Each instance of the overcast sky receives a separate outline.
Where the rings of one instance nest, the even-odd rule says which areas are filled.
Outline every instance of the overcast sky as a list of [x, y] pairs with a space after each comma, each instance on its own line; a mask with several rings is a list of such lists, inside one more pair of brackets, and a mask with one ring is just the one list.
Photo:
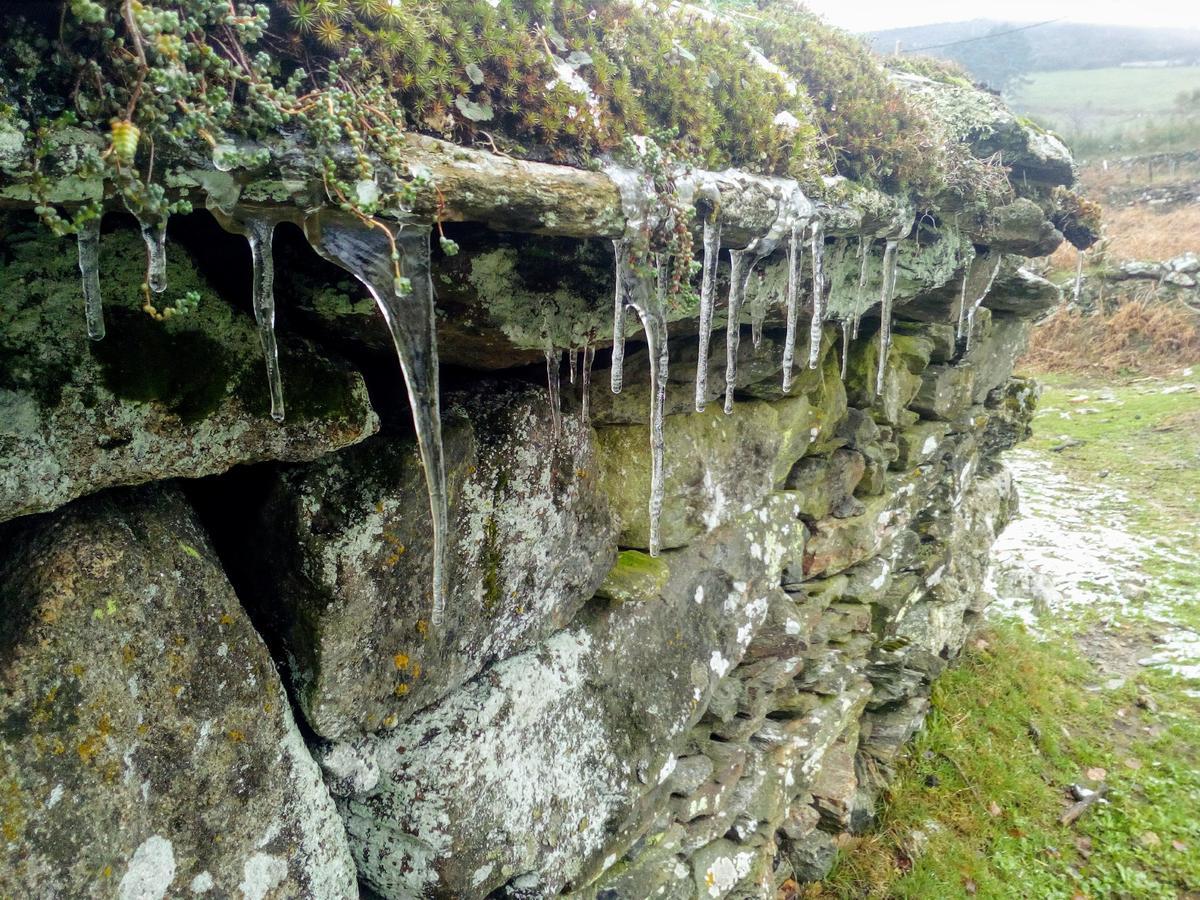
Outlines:
[[1017, 22], [1034, 22], [1058, 18], [1070, 21], [1153, 27], [1200, 28], [1200, 4], [1193, 0], [1121, 0], [1006, 0], [1002, 3], [983, 3], [973, 0], [893, 0], [884, 3], [877, 0], [804, 0], [806, 6], [822, 15], [832, 23], [853, 31], [878, 30], [895, 27], [986, 18]]

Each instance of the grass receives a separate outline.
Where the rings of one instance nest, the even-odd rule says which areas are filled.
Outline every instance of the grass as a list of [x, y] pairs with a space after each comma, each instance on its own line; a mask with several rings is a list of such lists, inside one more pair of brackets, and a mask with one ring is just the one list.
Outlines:
[[[809, 888], [809, 897], [952, 898], [1194, 898], [1200, 890], [1200, 701], [1178, 677], [1136, 665], [1156, 627], [1136, 612], [1117, 622], [1101, 622], [1099, 611], [1085, 611], [1073, 620], [1057, 617], [1038, 638], [1012, 622], [996, 622], [966, 647], [960, 660], [935, 683], [927, 725], [903, 757], [876, 828], [864, 836], [843, 838], [837, 864], [825, 882]], [[1146, 560], [1144, 571], [1156, 579], [1156, 594], [1179, 592], [1175, 622], [1200, 628], [1196, 598], [1200, 588], [1200, 392], [1163, 392], [1188, 380], [1053, 372], [1042, 376], [1044, 391], [1033, 438], [1026, 446], [1079, 479], [1104, 479], [1132, 499], [1124, 509], [1136, 530], [1166, 549]], [[1068, 784], [1096, 785], [1107, 784], [1109, 804], [1094, 808], [1072, 827], [1060, 824]], [[1128, 678], [1112, 682], [1087, 659], [1089, 637], [1099, 629], [1107, 641], [1097, 658], [1112, 664], [1113, 646], [1126, 646]]]
[[[1105, 470], [1116, 485], [1140, 499], [1130, 510], [1146, 530], [1155, 534], [1179, 533], [1190, 529], [1200, 539], [1200, 425], [1200, 391], [1180, 390], [1165, 394], [1163, 389], [1184, 388], [1200, 383], [1200, 375], [1148, 380], [1126, 378], [1099, 384], [1094, 376], [1042, 372], [1036, 376], [1043, 386], [1039, 418], [1033, 437], [1024, 446], [1036, 451], [1048, 451], [1068, 441], [1082, 441], [1056, 454], [1058, 465], [1080, 478], [1091, 478]], [[1096, 402], [1101, 391], [1113, 397], [1112, 401]]]
[[1069, 138], [1087, 135], [1098, 136], [1137, 132], [1149, 125], [1164, 125], [1171, 122], [1175, 99], [1179, 93], [1200, 87], [1200, 65], [1158, 68], [1110, 68], [1035, 72], [1007, 98], [1015, 109], [1061, 132]]
[[[1155, 678], [1146, 682], [1157, 712], [1137, 707], [1138, 688], [1129, 683], [1114, 691], [1096, 690], [1093, 668], [1066, 646], [1038, 641], [1016, 624], [998, 624], [971, 645], [959, 663], [935, 683], [931, 717], [899, 767], [878, 829], [844, 844], [831, 877], [809, 892], [812, 897], [980, 898], [1177, 898], [1181, 891], [1200, 889], [1200, 757], [1200, 703]], [[1103, 780], [1111, 803], [1086, 815], [1073, 829], [1058, 822], [1069, 803], [1064, 790], [1071, 784], [1096, 785]]]

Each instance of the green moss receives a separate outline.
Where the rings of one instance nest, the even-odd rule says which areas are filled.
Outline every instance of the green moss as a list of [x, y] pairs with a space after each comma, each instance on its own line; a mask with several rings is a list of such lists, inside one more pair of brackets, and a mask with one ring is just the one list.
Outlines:
[[503, 560], [503, 556], [498, 537], [498, 525], [495, 515], [490, 514], [484, 524], [484, 546], [481, 553], [480, 563], [483, 570], [483, 608], [486, 613], [493, 614], [498, 611], [503, 598], [501, 586], [500, 566]]
[[[356, 377], [349, 369], [335, 364], [305, 348], [280, 346], [279, 351], [280, 368], [287, 422], [292, 425], [314, 421], [332, 421], [352, 420], [357, 425], [361, 425], [366, 410], [361, 401], [356, 401], [355, 389]], [[259, 356], [244, 360], [236, 392], [249, 414], [266, 418], [270, 413], [269, 386], [264, 364]]]
[[617, 602], [629, 602], [648, 601], [660, 597], [669, 578], [669, 566], [662, 557], [653, 557], [639, 550], [624, 550], [619, 553], [616, 561], [597, 591], [597, 596]]
[[240, 363], [219, 342], [202, 332], [191, 330], [169, 330], [143, 313], [118, 308], [110, 311], [107, 338], [90, 346], [92, 356], [99, 364], [104, 385], [116, 396], [131, 401], [160, 403], [187, 424], [195, 423], [214, 412], [226, 396], [231, 377], [241, 369]]

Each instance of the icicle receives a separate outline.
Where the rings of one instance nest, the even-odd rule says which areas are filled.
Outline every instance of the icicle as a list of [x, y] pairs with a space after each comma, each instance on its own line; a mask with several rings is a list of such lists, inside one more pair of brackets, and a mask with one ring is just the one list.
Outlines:
[[891, 346], [891, 325], [892, 307], [894, 298], [899, 239], [892, 238], [887, 240], [883, 259], [881, 277], [882, 285], [881, 289], [880, 332], [879, 355], [876, 379], [876, 396], [881, 395], [883, 391], [888, 354]]
[[272, 249], [276, 221], [265, 218], [250, 218], [245, 221], [245, 234], [251, 250], [253, 274], [253, 308], [266, 367], [271, 401], [271, 417], [281, 423], [285, 417], [282, 383], [278, 352], [274, 328], [275, 320], [274, 273]]
[[765, 288], [763, 276], [759, 271], [758, 276], [758, 283], [754, 285], [754, 289], [751, 293], [748, 280], [747, 291], [751, 317], [751, 328], [752, 346], [756, 349], [760, 348], [770, 298]]
[[842, 334], [841, 377], [844, 382], [847, 375], [848, 358], [851, 336], [852, 323], [850, 318], [844, 318], [841, 320]]
[[[651, 383], [651, 406], [650, 419], [652, 462], [651, 485], [649, 504], [649, 554], [657, 557], [660, 547], [659, 525], [664, 493], [664, 411], [668, 372], [668, 354], [665, 291], [660, 291], [657, 283], [652, 291], [647, 279], [638, 276], [631, 266], [625, 265], [619, 269], [619, 286], [625, 300], [638, 314], [645, 332], [649, 352]], [[656, 281], [661, 284], [661, 267]]]
[[983, 289], [968, 309], [966, 328], [966, 343], [965, 350], [969, 351], [971, 347], [976, 312], [991, 289], [997, 276], [1000, 267], [1002, 256], [999, 252], [993, 251], [988, 258], [994, 257], [989, 276]]
[[[429, 495], [433, 528], [433, 585], [432, 624], [439, 625], [444, 618], [448, 531], [448, 499], [439, 410], [438, 363], [433, 287], [430, 275], [430, 229], [426, 226], [406, 226], [397, 234], [378, 221], [373, 228], [328, 209], [309, 214], [303, 225], [307, 238], [319, 254], [350, 272], [368, 288], [388, 326], [405, 379]], [[396, 264], [401, 264], [404, 278], [397, 276]]]
[[1073, 292], [1073, 302], [1077, 307], [1080, 303], [1083, 277], [1084, 251], [1077, 249], [1077, 261]]
[[956, 338], [961, 339], [963, 336], [966, 319], [966, 299], [968, 283], [972, 269], [973, 261], [964, 270], [961, 282], [960, 297], [956, 334]]
[[552, 432], [555, 442], [560, 439], [562, 432], [560, 382], [561, 354], [550, 345], [544, 350], [546, 363], [548, 391], [548, 397], [551, 409], [553, 427]]
[[867, 276], [870, 257], [869, 249], [872, 243], [864, 234], [859, 237], [859, 253], [861, 261], [859, 278], [856, 295], [851, 336], [854, 340], [858, 338], [862, 312], [865, 305]]
[[99, 277], [99, 263], [100, 215], [85, 221], [77, 235], [78, 258], [81, 275], [88, 337], [95, 342], [105, 338], [105, 325], [103, 315], [101, 289]]
[[278, 219], [265, 215], [256, 215], [244, 210], [235, 209], [227, 211], [211, 206], [210, 211], [226, 231], [246, 237], [250, 249], [252, 265], [252, 304], [266, 367], [272, 418], [278, 422], [284, 421], [285, 413], [281, 374], [278, 351], [274, 328], [275, 321], [274, 272], [272, 250], [274, 232]]
[[746, 284], [752, 270], [753, 262], [747, 263], [747, 255], [754, 252], [748, 249], [730, 249], [731, 274], [728, 301], [726, 386], [724, 404], [724, 413], [731, 414], [733, 410], [733, 395], [736, 383], [736, 366], [737, 354], [740, 341], [740, 327], [739, 322], [741, 310], [744, 300]]
[[798, 298], [803, 256], [803, 246], [802, 233], [807, 223], [798, 222], [794, 224], [791, 230], [786, 250], [788, 266], [788, 279], [786, 303], [786, 331], [783, 355], [783, 372], [782, 389], [786, 394], [791, 389], [793, 377], [794, 353], [798, 312]]
[[147, 282], [152, 291], [162, 293], [167, 289], [166, 255], [165, 247], [167, 219], [164, 217], [156, 222], [149, 222], [139, 221], [140, 230], [148, 251]]
[[721, 225], [715, 213], [705, 219], [703, 234], [703, 265], [700, 298], [699, 329], [699, 337], [695, 393], [695, 408], [697, 412], [703, 412], [707, 402], [707, 380], [709, 353], [716, 286], [716, 273], [719, 260]]
[[819, 218], [814, 220], [811, 226], [811, 233], [813, 288], [813, 304], [810, 328], [810, 337], [808, 361], [808, 369], [815, 369], [819, 358], [825, 310], [824, 274], [823, 270], [824, 250], [824, 226]]
[[577, 352], [575, 348], [570, 348], [567, 350], [568, 372], [569, 383], [573, 386], [576, 382], [576, 374]]
[[591, 335], [586, 338], [582, 353], [581, 364], [580, 383], [582, 399], [581, 404], [581, 422], [586, 426], [590, 420], [590, 390], [591, 374], [595, 353], [595, 348], [593, 344]]
[[619, 394], [623, 386], [623, 367], [625, 348], [625, 310], [627, 301], [623, 284], [626, 280], [628, 241], [624, 239], [613, 239], [615, 263], [615, 290], [612, 358], [610, 374], [611, 391]]

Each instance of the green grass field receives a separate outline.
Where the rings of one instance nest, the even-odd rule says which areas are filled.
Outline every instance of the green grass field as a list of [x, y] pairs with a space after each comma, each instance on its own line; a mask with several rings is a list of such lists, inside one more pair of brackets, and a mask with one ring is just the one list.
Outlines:
[[[978, 900], [1108, 900], [1187, 900], [1200, 896], [1200, 697], [1193, 682], [1130, 662], [1128, 677], [1113, 680], [1094, 663], [1112, 664], [1121, 652], [1134, 661], [1153, 640], [1154, 631], [1131, 606], [1127, 613], [1105, 612], [1110, 621], [1098, 624], [1088, 610], [1073, 618], [1062, 611], [1041, 619], [1040, 635], [999, 617], [967, 645], [961, 660], [934, 683], [930, 718], [900, 762], [878, 825], [865, 835], [844, 838], [834, 871], [824, 883], [807, 890], [806, 898], [974, 898]], [[1194, 499], [1200, 491], [1200, 393], [1185, 389], [1192, 379], [1118, 379], [1079, 375], [1038, 376], [1046, 386], [1027, 448], [1081, 481], [1118, 487], [1127, 495], [1131, 526], [1165, 549], [1144, 560], [1144, 571], [1171, 594], [1194, 599], [1170, 606], [1173, 622], [1200, 629], [1194, 597], [1200, 587], [1199, 516]], [[1066, 784], [1095, 787], [1104, 782], [1109, 799], [1072, 825], [1061, 824]]]
[[1149, 129], [1177, 130], [1184, 119], [1173, 113], [1175, 98], [1182, 92], [1200, 88], [1200, 66], [1162, 68], [1114, 68], [1036, 72], [1007, 98], [1014, 109], [1055, 130], [1070, 140], [1083, 138], [1089, 140], [1123, 137], [1131, 139]]

